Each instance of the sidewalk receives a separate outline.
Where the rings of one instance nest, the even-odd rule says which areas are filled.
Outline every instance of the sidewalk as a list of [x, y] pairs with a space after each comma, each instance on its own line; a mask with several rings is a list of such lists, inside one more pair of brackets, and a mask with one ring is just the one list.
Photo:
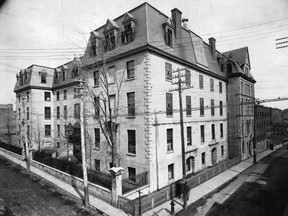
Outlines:
[[[191, 189], [189, 193], [189, 198], [187, 202], [187, 206], [195, 202], [201, 198], [207, 195], [222, 185], [226, 183], [230, 180], [235, 177], [248, 168], [253, 165], [253, 157], [241, 162], [211, 179], [196, 187]], [[169, 213], [171, 209], [170, 203], [171, 201], [170, 199], [168, 202], [164, 203], [161, 205], [142, 214], [144, 216], [165, 216], [170, 215]], [[274, 146], [274, 150], [267, 150], [258, 154], [257, 157], [257, 161], [258, 161], [275, 151], [283, 147], [282, 143], [281, 145]], [[182, 210], [183, 209], [181, 205], [178, 203], [182, 203], [182, 200], [176, 198], [175, 200], [175, 204], [174, 208], [176, 213]]]
[[[80, 199], [82, 199], [80, 196], [82, 195], [83, 198], [84, 191], [80, 191], [81, 195], [73, 187], [73, 186], [58, 179], [41, 170], [31, 166], [31, 172], [32, 172], [49, 181], [58, 187], [62, 189]], [[106, 202], [96, 197], [90, 195], [89, 198], [90, 203], [91, 207], [96, 209], [101, 212], [105, 215], [114, 216], [127, 216], [127, 213], [126, 213], [122, 210], [114, 207]], [[26, 168], [26, 163], [23, 161], [13, 157], [1, 151], [0, 150], [0, 155], [1, 155], [17, 164], [18, 164], [23, 167]]]

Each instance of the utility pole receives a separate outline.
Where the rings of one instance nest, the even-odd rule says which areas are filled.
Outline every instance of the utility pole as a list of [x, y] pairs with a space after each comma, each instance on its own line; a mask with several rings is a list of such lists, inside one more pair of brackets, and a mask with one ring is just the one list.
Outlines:
[[257, 158], [256, 145], [256, 124], [257, 108], [256, 110], [257, 105], [256, 102], [257, 104], [256, 98], [252, 99], [254, 100], [253, 107], [254, 105], [254, 122], [253, 126], [254, 128], [253, 132], [254, 130], [253, 143], [253, 163], [255, 164], [257, 162]]
[[28, 143], [27, 134], [27, 129], [25, 129], [25, 116], [26, 118], [25, 113], [25, 98], [26, 98], [24, 94], [23, 94], [21, 98], [22, 100], [22, 107], [23, 111], [22, 124], [23, 130], [21, 131], [24, 131], [25, 142], [24, 144], [25, 152], [26, 166], [28, 171], [30, 171], [30, 155]]
[[[181, 140], [181, 144], [182, 162], [182, 168], [183, 180], [182, 184], [183, 200], [183, 208], [186, 209], [187, 209], [187, 200], [186, 181], [186, 169], [185, 150], [184, 131], [183, 114], [182, 95], [182, 91], [186, 88], [182, 88], [182, 82], [181, 77], [184, 77], [181, 75], [181, 71], [186, 71], [186, 68], [179, 69], [179, 67], [175, 72], [179, 73], [176, 76], [177, 79], [178, 77], [178, 82], [172, 83], [173, 84], [177, 84], [178, 86], [179, 87], [175, 90], [179, 92], [179, 100], [180, 118], [180, 122]], [[173, 91], [172, 89], [171, 91]]]
[[80, 115], [81, 133], [81, 143], [82, 161], [83, 174], [84, 188], [84, 197], [85, 209], [88, 210], [89, 208], [89, 199], [88, 180], [87, 172], [86, 157], [86, 152], [85, 135], [85, 131], [84, 112], [84, 99], [83, 90], [85, 81], [81, 80], [83, 81], [80, 81]]

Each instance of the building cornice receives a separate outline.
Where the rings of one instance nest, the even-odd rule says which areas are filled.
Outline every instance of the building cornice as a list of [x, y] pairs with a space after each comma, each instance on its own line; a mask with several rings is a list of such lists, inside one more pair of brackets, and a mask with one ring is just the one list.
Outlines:
[[229, 78], [240, 77], [248, 81], [253, 83], [254, 85], [256, 82], [257, 81], [253, 79], [249, 77], [248, 77], [242, 73], [238, 72], [236, 73], [232, 73], [228, 75], [228, 80]]
[[[226, 82], [227, 78], [223, 76], [219, 76], [219, 75], [212, 72], [196, 65], [192, 63], [181, 58], [166, 52], [160, 49], [149, 44], [146, 44], [137, 48], [118, 54], [111, 57], [106, 60], [106, 64], [112, 61], [118, 60], [124, 57], [131, 56], [129, 55], [134, 55], [140, 52], [146, 51], [157, 54], [161, 56], [163, 56], [173, 61], [183, 65], [183, 66], [187, 66], [198, 71], [213, 77], [217, 78]], [[102, 59], [96, 63], [92, 63], [84, 66], [82, 67], [84, 70], [88, 70], [96, 67], [103, 64], [103, 63]]]
[[22, 88], [20, 88], [16, 90], [13, 91], [16, 93], [17, 93], [32, 89], [47, 90], [52, 91], [52, 88], [51, 87], [39, 86], [30, 85]]

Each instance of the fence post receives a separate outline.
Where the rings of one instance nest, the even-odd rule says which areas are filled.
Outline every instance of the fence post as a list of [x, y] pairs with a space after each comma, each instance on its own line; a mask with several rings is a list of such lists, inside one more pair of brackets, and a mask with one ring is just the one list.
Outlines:
[[154, 196], [151, 200], [151, 204], [153, 210], [154, 207]]
[[137, 207], [138, 206], [134, 205], [134, 214], [132, 215], [136, 216], [137, 214]]

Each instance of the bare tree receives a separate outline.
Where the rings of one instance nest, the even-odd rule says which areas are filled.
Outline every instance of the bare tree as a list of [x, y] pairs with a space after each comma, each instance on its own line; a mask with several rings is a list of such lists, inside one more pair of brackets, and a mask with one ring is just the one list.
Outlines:
[[38, 151], [41, 152], [42, 148], [43, 147], [45, 142], [44, 129], [39, 119], [39, 116], [36, 116], [34, 120], [34, 122], [32, 126], [31, 131], [28, 137], [30, 144], [30, 145], [35, 144], [36, 144], [37, 148]]
[[117, 145], [117, 132], [119, 112], [122, 108], [120, 106], [121, 89], [124, 79], [125, 73], [125, 69], [116, 72], [115, 67], [108, 68], [107, 64], [112, 61], [111, 59], [115, 54], [116, 45], [119, 38], [114, 40], [108, 39], [107, 38], [103, 39], [96, 35], [91, 35], [86, 52], [86, 58], [89, 58], [89, 65], [93, 65], [91, 72], [91, 68], [85, 67], [86, 62], [82, 62], [82, 76], [85, 78], [94, 78], [94, 83], [92, 86], [97, 88], [92, 88], [88, 83], [87, 88], [90, 101], [94, 107], [94, 112], [93, 114], [107, 143], [111, 150], [112, 165], [117, 167], [119, 159], [120, 160]]

